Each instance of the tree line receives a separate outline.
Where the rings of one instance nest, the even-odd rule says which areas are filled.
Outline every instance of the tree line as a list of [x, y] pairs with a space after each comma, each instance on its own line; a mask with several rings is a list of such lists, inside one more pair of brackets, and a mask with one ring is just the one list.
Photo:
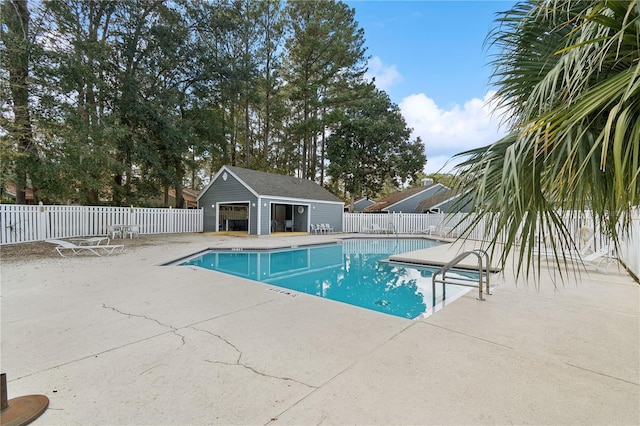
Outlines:
[[25, 203], [25, 188], [32, 188], [38, 200], [59, 203], [145, 205], [150, 198], [161, 197], [167, 206], [169, 190], [175, 187], [177, 204], [183, 187], [199, 190], [225, 164], [297, 176], [316, 181], [346, 199], [375, 195], [385, 183], [403, 184], [416, 178], [426, 162], [422, 140], [414, 139], [396, 104], [364, 77], [367, 59], [364, 32], [355, 19], [355, 11], [340, 1], [220, 0], [61, 0], [29, 3], [25, 0], [2, 1], [0, 92], [2, 96], [0, 119], [1, 183], [13, 182], [17, 186], [16, 203]]

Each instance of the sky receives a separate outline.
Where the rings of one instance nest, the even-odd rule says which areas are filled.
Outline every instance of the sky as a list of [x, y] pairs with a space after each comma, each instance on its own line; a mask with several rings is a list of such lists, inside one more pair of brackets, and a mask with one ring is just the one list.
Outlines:
[[495, 51], [488, 51], [484, 43], [486, 36], [495, 24], [496, 14], [510, 9], [516, 1], [462, 0], [353, 0], [345, 2], [356, 11], [355, 18], [364, 32], [369, 59], [367, 77], [375, 77], [376, 86], [387, 93], [393, 102], [399, 106], [408, 126], [413, 128], [413, 138], [420, 136], [424, 144], [427, 157], [426, 173], [450, 172], [456, 161], [449, 161], [453, 155], [466, 150], [487, 145], [501, 138], [506, 132], [499, 115], [494, 113], [488, 101], [496, 90], [490, 81], [491, 68], [489, 64]]

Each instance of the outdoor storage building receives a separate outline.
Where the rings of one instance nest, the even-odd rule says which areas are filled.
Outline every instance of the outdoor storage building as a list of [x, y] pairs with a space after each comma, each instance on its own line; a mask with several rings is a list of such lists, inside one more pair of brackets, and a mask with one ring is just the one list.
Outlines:
[[224, 165], [216, 174], [209, 185], [198, 196], [198, 206], [204, 210], [204, 232], [227, 231], [239, 231], [254, 235], [267, 235], [274, 232], [309, 232], [313, 224], [328, 224], [336, 232], [342, 232], [344, 202], [314, 182], [304, 179]]

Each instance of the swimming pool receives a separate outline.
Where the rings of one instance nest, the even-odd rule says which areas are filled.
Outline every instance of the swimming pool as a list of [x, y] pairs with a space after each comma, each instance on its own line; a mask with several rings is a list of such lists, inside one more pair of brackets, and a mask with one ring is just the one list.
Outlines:
[[[298, 292], [305, 293], [404, 318], [413, 319], [428, 312], [432, 304], [431, 276], [436, 269], [401, 265], [381, 261], [394, 254], [432, 247], [443, 243], [423, 239], [349, 239], [333, 244], [263, 251], [251, 250], [210, 250], [179, 264], [183, 266], [196, 266], [249, 279]], [[466, 287], [448, 285], [446, 290], [447, 300], [451, 300], [468, 291]], [[473, 278], [474, 273], [460, 273]], [[442, 299], [442, 294], [436, 294], [436, 299]]]

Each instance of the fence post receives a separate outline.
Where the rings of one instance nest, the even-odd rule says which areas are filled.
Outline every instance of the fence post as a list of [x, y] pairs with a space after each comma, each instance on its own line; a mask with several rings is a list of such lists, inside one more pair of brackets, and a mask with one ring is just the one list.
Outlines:
[[47, 219], [46, 221], [47, 216], [45, 211], [45, 207], [40, 200], [39, 205], [37, 212], [37, 227], [38, 225], [37, 236], [38, 240], [43, 241], [47, 239]]

